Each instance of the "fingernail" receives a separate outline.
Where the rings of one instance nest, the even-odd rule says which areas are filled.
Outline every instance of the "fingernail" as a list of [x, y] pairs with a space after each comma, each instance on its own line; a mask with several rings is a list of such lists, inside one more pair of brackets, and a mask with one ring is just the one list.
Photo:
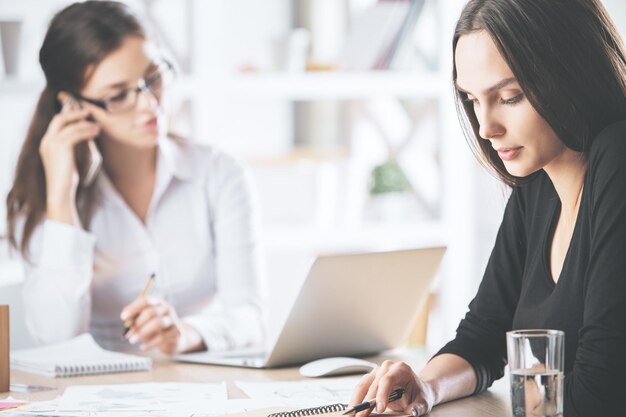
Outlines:
[[128, 312], [126, 311], [122, 311], [120, 317], [122, 320], [126, 320], [129, 316]]
[[132, 344], [135, 344], [138, 340], [138, 339], [137, 335], [133, 335], [129, 338], [129, 342]]
[[380, 414], [384, 412], [385, 408], [383, 404], [379, 403], [378, 403], [376, 407], [376, 412]]

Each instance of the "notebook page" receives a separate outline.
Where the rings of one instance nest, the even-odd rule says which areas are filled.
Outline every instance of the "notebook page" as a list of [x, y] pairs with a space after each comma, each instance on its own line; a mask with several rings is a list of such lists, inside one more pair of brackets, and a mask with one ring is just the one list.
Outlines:
[[220, 404], [227, 399], [227, 387], [225, 383], [154, 382], [153, 383], [118, 384], [96, 385], [76, 385], [68, 387], [61, 398], [59, 404], [59, 411], [68, 412], [127, 412], [131, 411], [142, 412], [157, 412], [167, 415], [176, 411], [188, 410], [197, 411], [213, 408], [214, 403]]
[[311, 379], [299, 381], [254, 382], [235, 381], [236, 386], [246, 393], [250, 398], [257, 399], [269, 399], [273, 400], [278, 404], [287, 404], [294, 407], [303, 408], [340, 403], [347, 403], [351, 397], [353, 391], [360, 378], [349, 377], [347, 378], [333, 378]]
[[13, 351], [10, 357], [11, 369], [40, 374], [50, 377], [57, 377], [146, 370], [151, 369], [151, 359], [132, 355], [104, 350], [95, 342], [90, 334], [85, 333], [70, 340], [51, 345]]

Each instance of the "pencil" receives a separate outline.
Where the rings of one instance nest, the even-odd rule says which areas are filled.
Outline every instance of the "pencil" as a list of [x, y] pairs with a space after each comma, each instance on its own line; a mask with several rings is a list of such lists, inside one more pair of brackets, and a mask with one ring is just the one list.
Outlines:
[[[144, 286], [139, 296], [141, 297], [145, 297], [147, 295], [151, 288], [154, 282], [155, 278], [155, 273], [153, 273], [148, 279], [144, 285]], [[133, 325], [134, 323], [134, 317], [125, 320], [124, 325], [124, 329], [123, 336], [125, 336]]]

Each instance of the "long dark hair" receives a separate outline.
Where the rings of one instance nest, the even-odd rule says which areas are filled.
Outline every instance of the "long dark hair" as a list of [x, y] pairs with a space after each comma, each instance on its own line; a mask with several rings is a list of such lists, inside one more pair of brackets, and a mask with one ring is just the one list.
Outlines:
[[[61, 108], [56, 96], [60, 91], [75, 92], [80, 91], [89, 77], [88, 71], [121, 45], [124, 39], [130, 36], [146, 37], [146, 32], [139, 20], [125, 4], [112, 1], [88, 1], [81, 3], [75, 3], [58, 12], [51, 21], [39, 54], [39, 61], [46, 79], [46, 86], [40, 96], [18, 159], [14, 182], [7, 198], [8, 239], [12, 246], [19, 249], [23, 255], [27, 255], [28, 244], [33, 232], [46, 213], [46, 187], [44, 170], [39, 151], [40, 142], [46, 131], [51, 120]], [[93, 187], [79, 187], [76, 198], [78, 204], [82, 202], [82, 206], [89, 207], [94, 191]], [[21, 236], [17, 237], [16, 222], [23, 217], [24, 225]], [[84, 223], [89, 220], [81, 218]]]
[[[460, 36], [486, 30], [509, 66], [531, 104], [546, 121], [568, 148], [584, 154], [588, 152], [595, 136], [605, 127], [612, 123], [626, 118], [626, 57], [623, 43], [609, 15], [599, 0], [470, 0], [463, 10], [457, 23], [453, 39], [453, 56]], [[513, 176], [507, 172], [502, 161], [487, 141], [480, 138], [478, 121], [471, 104], [463, 100], [467, 96], [455, 87], [457, 111], [467, 139], [478, 159], [506, 183], [511, 186], [522, 183], [526, 179]], [[456, 86], [456, 62], [453, 71], [453, 80]]]

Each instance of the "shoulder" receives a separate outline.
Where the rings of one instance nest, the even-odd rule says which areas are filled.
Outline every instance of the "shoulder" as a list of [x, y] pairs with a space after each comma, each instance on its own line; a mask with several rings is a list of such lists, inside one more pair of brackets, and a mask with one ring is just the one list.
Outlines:
[[590, 149], [588, 157], [588, 173], [591, 179], [613, 178], [617, 175], [622, 178], [626, 179], [626, 148], [626, 120], [609, 125], [603, 129], [596, 137]]
[[626, 120], [624, 120], [610, 125], [603, 129], [595, 138], [589, 152], [589, 162], [605, 157], [610, 154], [622, 156], [626, 155]]

